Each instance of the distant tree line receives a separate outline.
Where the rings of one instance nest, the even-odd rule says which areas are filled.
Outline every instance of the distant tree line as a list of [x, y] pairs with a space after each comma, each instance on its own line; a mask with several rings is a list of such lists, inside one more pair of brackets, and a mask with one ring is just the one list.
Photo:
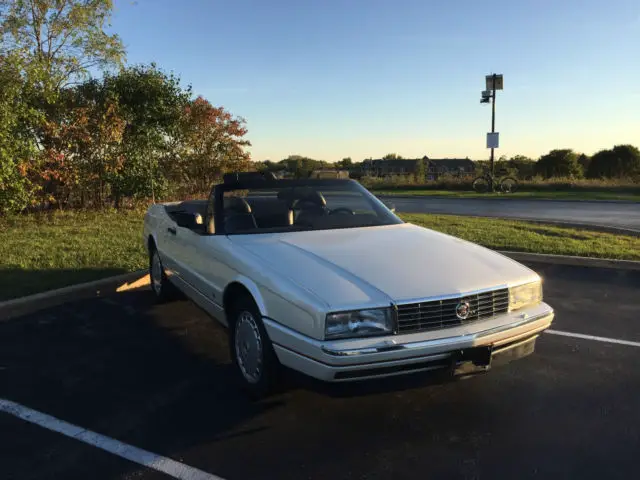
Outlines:
[[321, 160], [317, 160], [307, 157], [299, 155], [291, 155], [286, 158], [277, 162], [266, 160], [257, 164], [257, 169], [275, 172], [285, 172], [292, 177], [299, 178], [306, 178], [310, 176], [312, 172], [319, 170], [330, 169], [351, 169], [352, 163], [350, 158], [346, 158], [337, 163]]
[[[610, 149], [602, 150], [591, 156], [568, 149], [554, 149], [536, 160], [522, 155], [516, 155], [510, 158], [503, 156], [495, 161], [495, 170], [515, 175], [522, 179], [530, 179], [537, 176], [546, 179], [556, 178], [625, 179], [632, 181], [640, 181], [640, 150], [632, 145], [617, 145]], [[324, 169], [349, 170], [356, 179], [363, 162], [354, 162], [348, 157], [334, 163], [298, 155], [292, 155], [275, 163], [269, 160], [257, 163], [258, 168], [278, 172], [284, 172], [293, 177], [308, 177], [313, 170]], [[414, 174], [417, 179], [425, 177], [424, 164], [417, 159], [419, 166]], [[400, 160], [404, 157], [394, 153], [389, 153], [381, 157], [382, 160]], [[489, 167], [489, 160], [475, 161], [478, 171]]]
[[[117, 36], [104, 32], [113, 7], [111, 0], [0, 0], [0, 213], [52, 207], [120, 205], [125, 198], [145, 198], [173, 193], [183, 195], [204, 191], [225, 172], [251, 168], [244, 120], [200, 97], [194, 99], [190, 87], [183, 87], [178, 77], [164, 72], [154, 65], [124, 66], [124, 47]], [[100, 79], [90, 78], [90, 68], [105, 72]]]
[[568, 176], [592, 178], [633, 178], [640, 175], [640, 151], [634, 145], [618, 145], [610, 149], [602, 150], [590, 157], [583, 154], [578, 154], [570, 150], [554, 150], [543, 156], [537, 163], [537, 172], [545, 178], [550, 178], [554, 176]]

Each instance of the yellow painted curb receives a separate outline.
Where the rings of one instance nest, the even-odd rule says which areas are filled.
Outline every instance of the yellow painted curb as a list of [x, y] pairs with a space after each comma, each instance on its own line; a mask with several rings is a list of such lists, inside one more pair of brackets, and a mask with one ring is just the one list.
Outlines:
[[146, 286], [150, 284], [150, 278], [149, 273], [143, 276], [132, 282], [128, 282], [121, 285], [116, 288], [116, 292], [121, 292], [134, 289], [140, 288]]

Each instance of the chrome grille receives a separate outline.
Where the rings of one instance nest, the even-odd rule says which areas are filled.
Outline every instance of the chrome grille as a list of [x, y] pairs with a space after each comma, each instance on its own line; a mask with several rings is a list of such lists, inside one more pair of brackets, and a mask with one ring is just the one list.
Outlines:
[[[487, 319], [508, 311], [509, 297], [508, 288], [440, 300], [401, 305], [397, 305], [398, 313], [398, 334], [411, 333], [457, 326], [482, 319]], [[460, 320], [456, 314], [456, 306], [465, 300], [470, 306], [469, 316], [464, 320]]]

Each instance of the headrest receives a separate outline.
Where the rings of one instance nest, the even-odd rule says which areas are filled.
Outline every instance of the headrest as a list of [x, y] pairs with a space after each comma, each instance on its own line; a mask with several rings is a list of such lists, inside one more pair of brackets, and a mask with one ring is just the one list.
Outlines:
[[282, 190], [278, 194], [278, 199], [285, 201], [290, 205], [296, 203], [305, 202], [312, 203], [321, 207], [326, 207], [326, 200], [321, 193], [309, 187], [294, 187], [290, 189]]
[[223, 201], [224, 209], [233, 211], [235, 213], [245, 214], [249, 214], [252, 212], [251, 207], [245, 199], [241, 197], [225, 197]]

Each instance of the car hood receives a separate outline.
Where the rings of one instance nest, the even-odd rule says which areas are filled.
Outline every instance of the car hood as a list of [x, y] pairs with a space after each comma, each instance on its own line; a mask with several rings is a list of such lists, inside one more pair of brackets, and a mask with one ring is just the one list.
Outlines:
[[500, 254], [469, 242], [411, 224], [401, 224], [390, 226], [268, 234], [230, 236], [229, 239], [254, 257], [258, 264], [275, 271], [321, 299], [331, 309], [347, 309], [370, 305], [382, 306], [395, 302], [408, 302], [436, 296], [461, 294], [477, 290], [515, 284], [537, 279], [537, 274], [528, 268]]

